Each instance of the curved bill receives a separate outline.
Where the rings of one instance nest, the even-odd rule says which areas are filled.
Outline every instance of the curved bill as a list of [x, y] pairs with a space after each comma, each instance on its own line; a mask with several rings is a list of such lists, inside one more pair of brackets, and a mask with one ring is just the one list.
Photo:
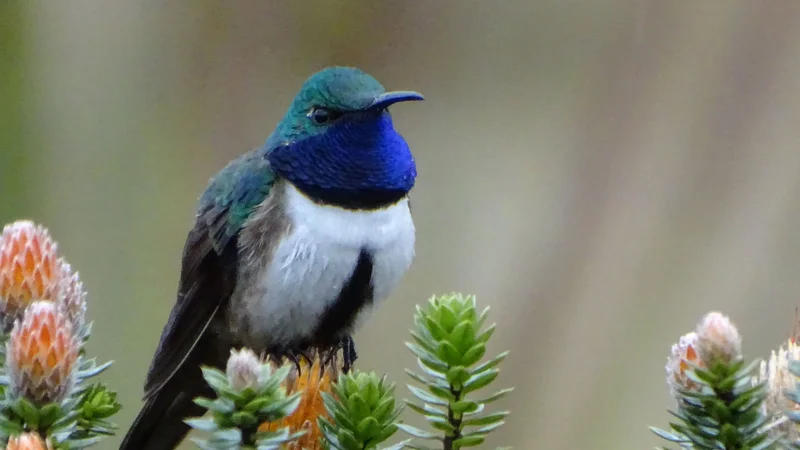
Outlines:
[[368, 109], [384, 109], [395, 103], [407, 101], [420, 101], [425, 99], [420, 93], [412, 91], [395, 91], [393, 92], [388, 92], [377, 96], [369, 106]]

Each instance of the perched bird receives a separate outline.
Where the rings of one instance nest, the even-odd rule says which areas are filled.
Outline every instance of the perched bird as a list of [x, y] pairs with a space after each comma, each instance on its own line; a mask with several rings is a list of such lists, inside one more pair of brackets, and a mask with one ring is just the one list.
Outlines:
[[366, 313], [391, 293], [411, 264], [414, 253], [415, 231], [407, 196], [416, 181], [416, 165], [406, 141], [395, 130], [387, 107], [399, 102], [424, 99], [419, 93], [408, 91], [387, 92], [375, 78], [356, 68], [329, 67], [308, 78], [286, 113], [264, 145], [232, 161], [213, 178], [199, 201], [195, 223], [185, 242], [177, 299], [166, 324], [145, 381], [145, 403], [119, 449], [171, 450], [184, 439], [189, 430], [183, 419], [203, 413], [192, 401], [197, 396], [212, 396], [201, 375], [200, 365], [223, 367], [233, 347], [243, 346], [274, 356], [295, 358], [310, 349], [333, 352], [342, 347], [345, 369], [356, 359], [351, 333], [364, 320]]

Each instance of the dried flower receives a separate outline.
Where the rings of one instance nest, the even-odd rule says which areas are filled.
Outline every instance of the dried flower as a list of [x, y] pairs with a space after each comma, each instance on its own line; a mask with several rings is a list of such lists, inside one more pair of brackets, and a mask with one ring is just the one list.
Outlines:
[[239, 350], [231, 349], [231, 354], [227, 362], [226, 373], [229, 384], [237, 391], [242, 391], [247, 388], [255, 390], [260, 386], [263, 361], [249, 348], [243, 348]]
[[785, 414], [788, 411], [800, 412], [800, 405], [786, 397], [786, 393], [794, 389], [796, 380], [789, 370], [790, 361], [800, 359], [800, 346], [794, 343], [794, 338], [790, 338], [784, 346], [779, 347], [777, 351], [773, 350], [768, 361], [761, 361], [759, 373], [752, 380], [754, 386], [764, 383], [767, 389], [767, 395], [764, 401], [762, 412], [770, 419], [771, 427], [770, 432], [774, 435], [784, 435], [795, 441], [800, 438], [800, 431], [797, 426], [788, 419]]
[[671, 396], [676, 397], [678, 389], [691, 390], [695, 390], [699, 387], [686, 376], [686, 371], [691, 369], [694, 364], [694, 366], [705, 367], [704, 363], [699, 358], [696, 349], [698, 337], [695, 332], [690, 332], [680, 338], [678, 343], [673, 344], [670, 355], [666, 366], [667, 376], [667, 383], [670, 388]]
[[65, 262], [62, 265], [62, 278], [60, 283], [58, 300], [61, 304], [68, 318], [73, 326], [73, 335], [77, 336], [81, 336], [84, 326], [87, 307], [86, 300], [86, 293], [83, 288], [78, 272], [73, 272], [69, 264]]
[[779, 347], [777, 351], [773, 350], [768, 361], [761, 361], [759, 373], [754, 379], [754, 383], [763, 382], [767, 384], [769, 395], [765, 402], [766, 407], [768, 412], [781, 414], [785, 411], [791, 409], [800, 410], [800, 406], [788, 400], [784, 394], [787, 390], [794, 389], [795, 385], [795, 378], [789, 371], [789, 361], [800, 359], [800, 347], [791, 340], [788, 340], [785, 346]]
[[10, 391], [13, 396], [23, 396], [34, 403], [41, 404], [61, 401], [71, 390], [74, 385], [80, 344], [73, 334], [71, 325], [59, 304], [47, 301], [38, 301], [33, 303], [26, 309], [22, 321], [16, 321], [7, 344], [7, 368], [10, 384]]
[[53, 448], [50, 442], [46, 442], [38, 433], [33, 432], [29, 432], [10, 438], [6, 447], [7, 450], [50, 450]]
[[307, 431], [304, 435], [285, 447], [289, 450], [321, 450], [320, 443], [321, 434], [316, 419], [321, 416], [328, 417], [321, 394], [323, 392], [331, 392], [332, 383], [338, 376], [337, 360], [335, 358], [323, 368], [320, 355], [315, 354], [311, 363], [304, 358], [300, 359], [299, 370], [295, 367], [284, 384], [288, 396], [297, 392], [302, 392], [301, 401], [295, 412], [279, 422], [265, 423], [259, 427], [259, 431], [275, 431], [285, 427], [289, 428], [290, 432]]
[[742, 340], [740, 334], [729, 318], [718, 312], [711, 312], [706, 314], [696, 330], [697, 336], [697, 350], [699, 358], [708, 366], [712, 366], [715, 362], [730, 363], [742, 359]]
[[20, 317], [25, 308], [34, 300], [52, 300], [56, 298], [60, 285], [62, 273], [62, 264], [57, 255], [57, 245], [45, 228], [28, 221], [17, 221], [4, 227], [0, 239], [0, 313], [2, 313], [4, 332], [8, 332], [16, 318]]

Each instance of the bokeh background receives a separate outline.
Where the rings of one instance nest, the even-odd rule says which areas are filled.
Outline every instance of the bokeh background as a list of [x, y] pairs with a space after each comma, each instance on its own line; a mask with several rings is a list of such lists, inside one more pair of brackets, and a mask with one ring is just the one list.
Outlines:
[[[90, 291], [90, 316], [96, 322], [89, 352], [117, 362], [104, 378], [119, 391], [125, 408], [117, 418], [124, 433], [140, 405], [141, 384], [176, 289], [181, 248], [193, 218], [194, 203], [211, 175], [235, 156], [262, 144], [306, 77], [326, 65], [356, 65], [375, 75], [387, 88], [420, 90], [428, 101], [394, 107], [395, 122], [415, 150], [420, 174], [413, 198], [418, 234], [418, 259], [398, 291], [357, 336], [361, 367], [385, 371], [401, 384], [414, 361], [403, 345], [415, 305], [432, 294], [457, 290], [476, 294], [499, 324], [492, 351], [512, 350], [498, 384], [518, 388], [502, 405], [513, 412], [507, 425], [488, 442], [523, 449], [650, 449], [659, 442], [646, 427], [668, 423], [664, 365], [670, 345], [710, 309], [729, 313], [743, 333], [748, 357], [761, 357], [787, 337], [800, 296], [800, 6], [796, 0], [661, 0], [345, 1], [133, 2], [129, 1], [0, 2], [0, 223], [26, 217], [48, 225]], [[119, 436], [99, 448], [116, 448]]]

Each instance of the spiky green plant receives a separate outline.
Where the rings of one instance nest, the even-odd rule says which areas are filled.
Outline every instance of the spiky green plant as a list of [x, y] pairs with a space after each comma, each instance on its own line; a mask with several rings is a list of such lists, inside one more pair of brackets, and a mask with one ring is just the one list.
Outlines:
[[767, 432], [763, 430], [768, 420], [762, 411], [762, 405], [767, 393], [763, 383], [752, 385], [752, 373], [759, 362], [757, 361], [745, 366], [742, 360], [729, 363], [717, 362], [710, 368], [701, 368], [696, 366], [686, 372], [687, 377], [697, 386], [692, 389], [676, 389], [678, 404], [677, 410], [669, 412], [679, 420], [670, 424], [672, 432], [653, 427], [650, 429], [661, 437], [682, 447], [709, 450], [758, 450], [776, 448], [777, 437], [770, 438]]
[[[503, 425], [508, 411], [487, 412], [487, 405], [499, 399], [513, 389], [504, 389], [483, 397], [477, 397], [477, 391], [486, 387], [496, 379], [499, 373], [498, 365], [504, 360], [508, 353], [504, 352], [485, 362], [480, 363], [487, 350], [487, 344], [495, 329], [494, 325], [483, 328], [488, 315], [489, 307], [478, 313], [475, 297], [458, 294], [431, 297], [424, 307], [417, 307], [412, 334], [413, 342], [406, 344], [416, 357], [423, 374], [407, 371], [408, 375], [419, 384], [407, 386], [418, 401], [406, 401], [409, 408], [423, 416], [433, 430], [424, 430], [405, 424], [398, 425], [402, 430], [419, 439], [439, 442], [437, 448], [451, 450], [480, 445], [488, 434]], [[427, 449], [431, 447], [409, 443], [408, 448]]]
[[[333, 393], [322, 392], [325, 407], [330, 417], [320, 417], [317, 421], [322, 432], [323, 448], [334, 450], [374, 450], [397, 431], [397, 420], [403, 408], [395, 405], [394, 383], [387, 383], [385, 377], [380, 377], [373, 372], [364, 372], [354, 371], [342, 376], [332, 387]], [[405, 441], [383, 450], [399, 450], [408, 442]]]
[[670, 431], [652, 427], [652, 431], [662, 438], [684, 448], [711, 450], [760, 450], [777, 448], [782, 436], [765, 404], [770, 391], [763, 375], [753, 376], [759, 361], [746, 365], [742, 353], [742, 340], [740, 334], [729, 318], [718, 312], [710, 312], [704, 316], [695, 331], [682, 336], [678, 343], [674, 344], [667, 363], [667, 381], [678, 408], [669, 412], [679, 420], [670, 423]]

